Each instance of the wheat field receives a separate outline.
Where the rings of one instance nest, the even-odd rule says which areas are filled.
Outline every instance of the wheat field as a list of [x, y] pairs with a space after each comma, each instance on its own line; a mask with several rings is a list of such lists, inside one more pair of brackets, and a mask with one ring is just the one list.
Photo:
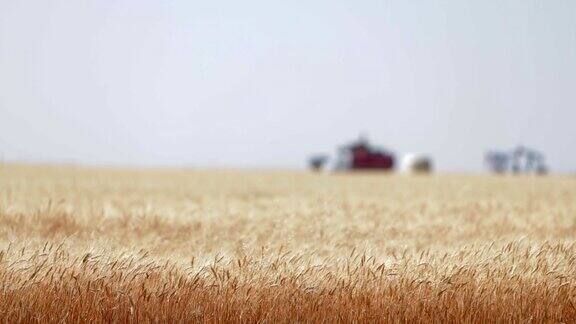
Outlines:
[[303, 172], [171, 170], [127, 170], [62, 166], [0, 165], [0, 322], [10, 322], [402, 322], [576, 322], [576, 178], [565, 176], [535, 177], [499, 177], [476, 175], [407, 176], [372, 173], [338, 174], [314, 174]]

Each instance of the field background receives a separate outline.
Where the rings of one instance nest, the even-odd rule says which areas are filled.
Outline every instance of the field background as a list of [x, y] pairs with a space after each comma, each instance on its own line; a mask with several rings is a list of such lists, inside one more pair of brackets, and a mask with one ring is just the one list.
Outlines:
[[576, 317], [576, 178], [567, 176], [531, 177], [499, 177], [476, 175], [405, 176], [370, 173], [340, 174], [312, 174], [303, 172], [155, 170], [122, 170], [40, 166], [0, 165], [0, 322], [154, 321], [325, 322], [375, 321], [496, 322], [575, 322]]

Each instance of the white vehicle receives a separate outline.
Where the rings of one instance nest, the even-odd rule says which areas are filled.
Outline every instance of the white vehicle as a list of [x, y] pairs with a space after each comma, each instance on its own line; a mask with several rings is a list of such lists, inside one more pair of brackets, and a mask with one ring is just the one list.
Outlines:
[[412, 174], [417, 173], [431, 173], [433, 168], [432, 159], [426, 155], [420, 154], [411, 153], [403, 156], [400, 167], [401, 172], [406, 173]]

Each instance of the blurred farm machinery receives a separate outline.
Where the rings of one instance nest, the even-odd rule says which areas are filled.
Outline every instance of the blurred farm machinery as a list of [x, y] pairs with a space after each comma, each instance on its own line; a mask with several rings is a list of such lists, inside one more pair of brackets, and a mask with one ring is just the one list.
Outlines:
[[538, 174], [542, 175], [548, 173], [548, 168], [545, 162], [544, 156], [541, 152], [521, 146], [519, 146], [510, 151], [490, 151], [485, 154], [485, 164], [491, 172], [498, 174], [512, 173], [513, 174]]

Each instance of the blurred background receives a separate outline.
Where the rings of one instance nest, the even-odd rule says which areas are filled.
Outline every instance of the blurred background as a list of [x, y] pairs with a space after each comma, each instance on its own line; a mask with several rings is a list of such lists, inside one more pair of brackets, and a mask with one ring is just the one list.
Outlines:
[[576, 172], [576, 2], [571, 0], [519, 0], [485, 1], [438, 0], [420, 1], [392, 0], [369, 1], [206, 1], [0, 0], [0, 158], [5, 162], [51, 163], [74, 163], [91, 165], [306, 169], [310, 154], [333, 153], [337, 146], [363, 135], [397, 153], [422, 152], [431, 156], [438, 171], [475, 172], [484, 170], [484, 152], [524, 145], [539, 149], [553, 172]]

